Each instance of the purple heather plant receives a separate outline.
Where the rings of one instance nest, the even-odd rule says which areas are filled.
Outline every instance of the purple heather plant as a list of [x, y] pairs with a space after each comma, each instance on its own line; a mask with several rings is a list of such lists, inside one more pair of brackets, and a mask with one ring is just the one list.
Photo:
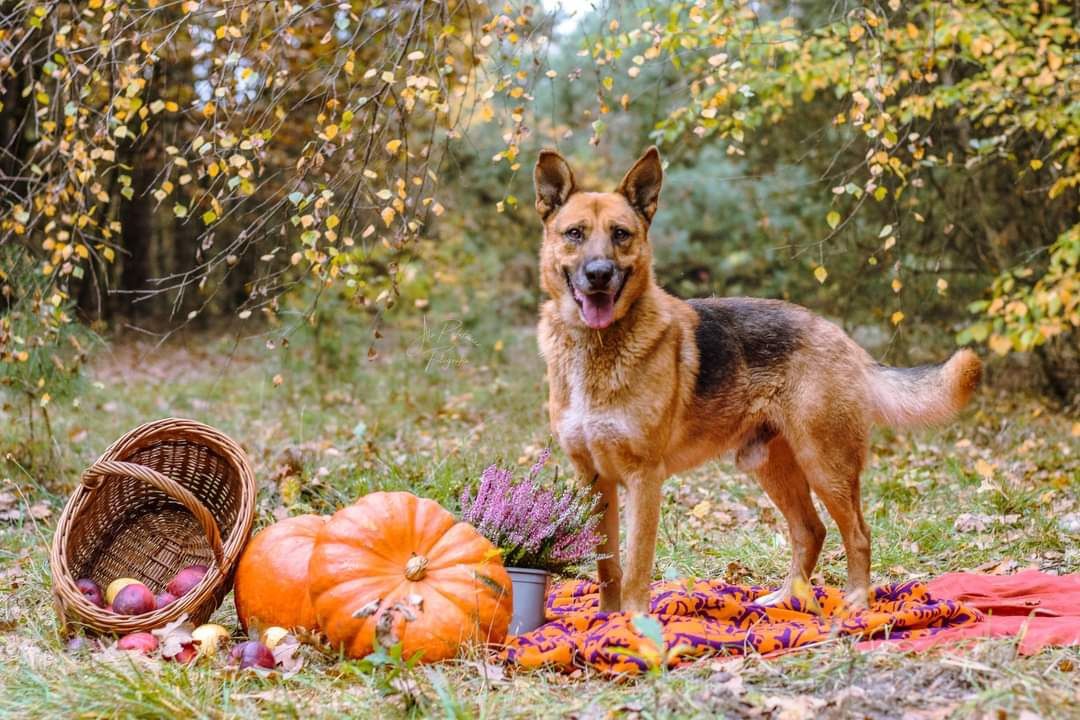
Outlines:
[[541, 569], [563, 574], [582, 569], [585, 565], [596, 561], [603, 538], [597, 531], [600, 521], [597, 496], [587, 487], [562, 486], [557, 489], [548, 488], [539, 479], [551, 452], [545, 448], [524, 479], [514, 481], [512, 472], [494, 464], [485, 469], [474, 494], [471, 487], [465, 487], [460, 498], [462, 520], [472, 524], [502, 552], [504, 562], [507, 566]]

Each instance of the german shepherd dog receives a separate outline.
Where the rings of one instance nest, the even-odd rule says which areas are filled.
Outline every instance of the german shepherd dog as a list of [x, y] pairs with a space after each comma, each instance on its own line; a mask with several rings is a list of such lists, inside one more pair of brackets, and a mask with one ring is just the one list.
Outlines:
[[[577, 187], [571, 168], [556, 150], [541, 151], [534, 172], [537, 210], [544, 224], [539, 276], [547, 298], [540, 311], [539, 344], [548, 367], [550, 427], [582, 479], [594, 481], [600, 495], [606, 539], [598, 567], [603, 609], [647, 612], [663, 480], [731, 450], [739, 468], [753, 474], [787, 521], [793, 558], [783, 586], [761, 602], [777, 603], [808, 588], [826, 532], [810, 496], [815, 493], [839, 527], [847, 558], [847, 600], [853, 608], [867, 607], [870, 587], [870, 536], [861, 511], [860, 482], [872, 426], [910, 427], [946, 421], [967, 403], [981, 379], [981, 362], [971, 350], [960, 350], [942, 364], [905, 369], [878, 364], [837, 326], [802, 307], [777, 300], [743, 298], [677, 299], [656, 284], [648, 231], [657, 207], [663, 176], [659, 152], [651, 147], [630, 169], [614, 192], [584, 192]], [[625, 488], [627, 530], [626, 563], [620, 564], [618, 488]]]

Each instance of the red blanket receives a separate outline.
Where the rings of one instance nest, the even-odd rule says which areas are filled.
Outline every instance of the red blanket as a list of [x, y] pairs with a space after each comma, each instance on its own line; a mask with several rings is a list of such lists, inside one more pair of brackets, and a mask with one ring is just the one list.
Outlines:
[[[953, 642], [967, 638], [1019, 636], [1019, 653], [1026, 655], [1033, 654], [1048, 646], [1080, 645], [1080, 574], [1057, 576], [1030, 569], [1014, 575], [998, 576], [969, 573], [950, 573], [928, 582], [928, 591], [935, 596], [955, 600], [984, 613], [984, 619], [976, 624], [945, 629], [931, 636], [903, 640], [894, 646], [902, 650], [922, 650], [943, 643]], [[860, 647], [877, 647], [881, 642], [860, 643]]]

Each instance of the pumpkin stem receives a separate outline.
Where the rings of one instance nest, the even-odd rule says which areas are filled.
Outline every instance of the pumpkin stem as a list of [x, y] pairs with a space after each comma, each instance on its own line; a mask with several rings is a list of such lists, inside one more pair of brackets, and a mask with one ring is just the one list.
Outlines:
[[427, 558], [423, 556], [414, 554], [407, 563], [405, 569], [405, 575], [407, 579], [414, 582], [421, 580], [424, 576], [429, 562]]

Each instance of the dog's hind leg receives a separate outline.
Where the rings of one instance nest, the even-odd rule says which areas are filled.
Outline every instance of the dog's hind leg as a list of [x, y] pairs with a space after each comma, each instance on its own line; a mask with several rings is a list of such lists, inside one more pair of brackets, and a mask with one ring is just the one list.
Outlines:
[[[781, 589], [758, 600], [759, 604], [770, 605], [780, 603], [794, 595], [811, 609], [817, 606], [812, 596], [808, 596], [809, 578], [813, 573], [827, 531], [813, 506], [807, 479], [797, 462], [790, 446], [784, 437], [776, 436], [760, 447], [751, 447], [740, 450], [736, 460], [741, 466], [754, 474], [758, 482], [787, 521], [792, 554], [790, 569]], [[750, 464], [760, 458], [761, 462]]]
[[811, 488], [820, 499], [839, 528], [847, 558], [848, 578], [846, 588], [847, 602], [855, 608], [866, 608], [869, 602], [871, 554], [870, 532], [862, 513], [860, 487], [860, 478], [868, 446], [868, 438], [849, 429], [845, 434], [836, 434], [818, 443], [809, 435], [806, 445], [797, 445], [797, 460], [805, 472]]

